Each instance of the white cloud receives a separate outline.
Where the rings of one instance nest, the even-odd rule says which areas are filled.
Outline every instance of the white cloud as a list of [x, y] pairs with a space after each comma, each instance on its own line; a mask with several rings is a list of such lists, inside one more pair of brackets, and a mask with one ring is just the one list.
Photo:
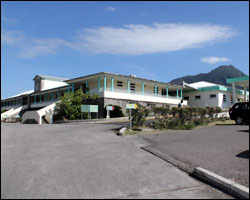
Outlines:
[[1, 40], [4, 45], [12, 46], [20, 50], [19, 57], [26, 58], [33, 58], [40, 55], [44, 55], [56, 53], [63, 49], [65, 47], [73, 49], [77, 51], [90, 52], [97, 54], [112, 54], [135, 55], [140, 55], [176, 51], [184, 49], [201, 47], [213, 43], [223, 42], [237, 33], [230, 27], [207, 24], [200, 25], [190, 24], [163, 24], [155, 23], [151, 26], [143, 25], [126, 25], [120, 28], [108, 27], [100, 27], [89, 29], [85, 29], [77, 33], [77, 38], [73, 41], [68, 41], [58, 38], [34, 38], [25, 36], [21, 33], [16, 31], [9, 31], [1, 32], [2, 37]]
[[113, 12], [117, 11], [116, 10], [116, 8], [112, 7], [106, 7], [105, 10]]
[[12, 45], [17, 43], [21, 41], [21, 39], [22, 41], [24, 36], [19, 32], [17, 31], [11, 31], [5, 32], [7, 31], [1, 31], [1, 43], [3, 44]]
[[19, 22], [17, 19], [5, 17], [2, 16], [1, 19], [2, 21], [10, 24], [15, 24]]
[[203, 62], [207, 62], [205, 63], [213, 64], [221, 62], [225, 62], [230, 61], [230, 59], [225, 57], [205, 57], [200, 60]]
[[37, 56], [50, 54], [57, 53], [60, 49], [62, 47], [71, 47], [71, 43], [57, 38], [39, 39], [33, 38], [29, 38], [25, 36], [21, 33], [16, 31], [11, 31], [7, 32], [2, 30], [1, 35], [1, 41], [3, 45], [13, 46], [13, 47], [18, 49], [20, 50], [18, 56], [18, 57], [25, 58], [33, 58]]
[[90, 29], [86, 29], [79, 37], [82, 46], [86, 49], [92, 52], [97, 53], [115, 54], [138, 55], [166, 52], [176, 51], [184, 49], [200, 47], [212, 43], [221, 42], [235, 34], [232, 28], [226, 26], [222, 26], [207, 24], [202, 25], [188, 24], [164, 24], [154, 23], [153, 26], [141, 25], [127, 25], [121, 28], [106, 27], [102, 27]]
[[33, 58], [40, 55], [44, 55], [57, 53], [62, 47], [66, 47], [70, 46], [70, 43], [66, 41], [60, 39], [54, 38], [48, 38], [50, 39], [45, 39], [39, 40], [35, 39], [28, 41], [30, 42], [23, 43], [20, 45], [21, 51], [19, 54], [19, 57], [24, 58]]

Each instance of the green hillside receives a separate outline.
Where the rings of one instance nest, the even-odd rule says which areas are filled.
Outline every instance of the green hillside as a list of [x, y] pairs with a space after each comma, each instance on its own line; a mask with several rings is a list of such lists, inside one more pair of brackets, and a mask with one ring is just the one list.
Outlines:
[[182, 85], [183, 80], [184, 81], [187, 83], [192, 83], [201, 81], [205, 81], [222, 85], [232, 86], [231, 85], [226, 83], [226, 79], [231, 78], [237, 77], [248, 76], [233, 66], [232, 65], [228, 65], [226, 66], [220, 66], [213, 70], [208, 73], [201, 73], [196, 75], [190, 76], [186, 76], [172, 80], [170, 83], [173, 84]]

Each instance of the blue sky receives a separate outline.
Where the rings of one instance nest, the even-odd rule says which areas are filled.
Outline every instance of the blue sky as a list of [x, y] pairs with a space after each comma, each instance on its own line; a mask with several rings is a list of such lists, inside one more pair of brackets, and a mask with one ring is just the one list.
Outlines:
[[218, 2], [157, 2], [153, 1], [137, 2], [100, 2], [46, 2], [1, 2], [1, 98], [5, 98], [28, 90], [33, 89], [33, 78], [38, 74], [67, 78], [73, 78], [103, 71], [126, 75], [134, 74], [138, 77], [167, 82], [182, 76], [208, 72], [221, 65], [232, 64], [243, 72], [249, 75], [249, 2], [226, 1]]

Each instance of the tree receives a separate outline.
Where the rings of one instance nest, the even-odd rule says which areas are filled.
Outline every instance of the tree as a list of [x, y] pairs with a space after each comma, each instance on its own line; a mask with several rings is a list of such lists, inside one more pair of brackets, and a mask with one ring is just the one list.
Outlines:
[[[81, 104], [83, 104], [86, 100], [91, 99], [95, 99], [99, 96], [98, 95], [89, 93], [85, 94], [81, 91], [83, 90], [77, 90], [76, 92], [72, 93], [65, 93], [64, 96], [63, 96], [59, 98], [59, 102], [57, 103], [56, 104], [55, 112], [57, 117], [55, 118], [63, 119], [74, 120], [81, 119]], [[83, 118], [87, 119], [87, 113], [83, 113]]]

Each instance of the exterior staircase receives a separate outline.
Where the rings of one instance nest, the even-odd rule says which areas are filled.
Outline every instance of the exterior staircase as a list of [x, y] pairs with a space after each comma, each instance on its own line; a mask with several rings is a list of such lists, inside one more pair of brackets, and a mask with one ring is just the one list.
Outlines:
[[3, 120], [7, 118], [16, 117], [22, 113], [23, 113], [24, 110], [28, 108], [28, 106], [26, 105], [22, 106], [14, 108], [13, 108], [1, 114], [1, 120]]
[[51, 124], [53, 123], [53, 116], [55, 108], [57, 102], [55, 102], [45, 107], [35, 111], [27, 111], [23, 114], [22, 119], [22, 123], [29, 123], [30, 121], [34, 122], [34, 121], [38, 124], [48, 123]]

